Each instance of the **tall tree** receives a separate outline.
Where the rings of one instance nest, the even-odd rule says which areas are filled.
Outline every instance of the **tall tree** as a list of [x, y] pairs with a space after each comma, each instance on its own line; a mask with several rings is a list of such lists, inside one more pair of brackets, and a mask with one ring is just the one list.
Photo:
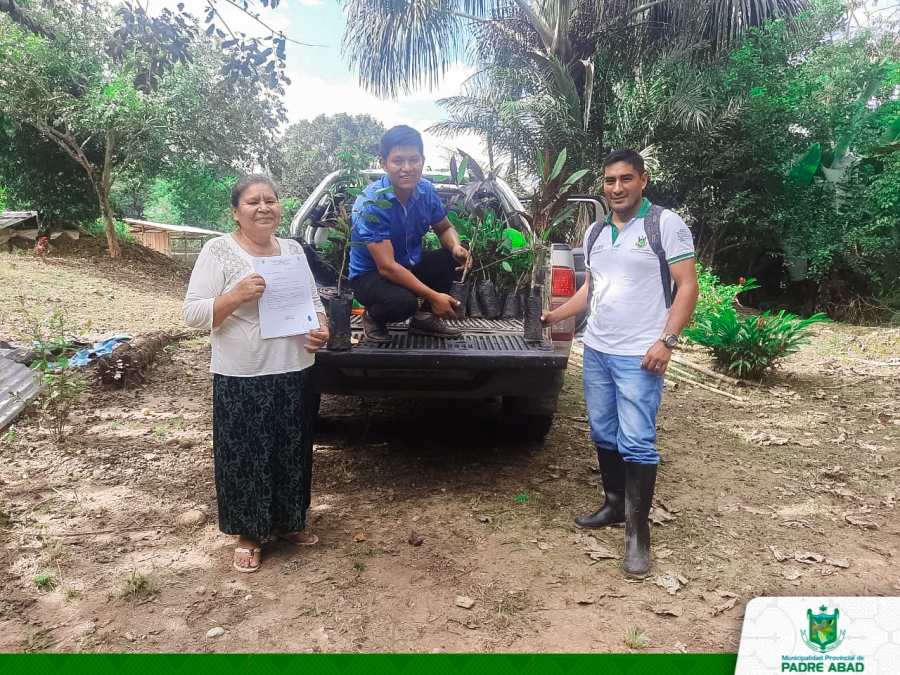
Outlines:
[[302, 120], [288, 127], [278, 144], [271, 170], [280, 183], [284, 196], [304, 200], [324, 175], [343, 167], [340, 155], [351, 151], [355, 148], [376, 158], [379, 154], [380, 139], [386, 130], [383, 124], [367, 114], [351, 115], [341, 113], [331, 116], [320, 115], [311, 120]]
[[[249, 77], [238, 86], [222, 71], [229, 54], [181, 17], [165, 13], [151, 21], [141, 12], [123, 4], [114, 12], [104, 4], [92, 8], [58, 2], [31, 7], [30, 12], [53, 37], [36, 36], [3, 14], [0, 18], [0, 113], [21, 125], [31, 127], [64, 150], [84, 170], [95, 193], [106, 229], [111, 257], [119, 254], [109, 193], [118, 171], [154, 172], [175, 161], [191, 160], [218, 164], [242, 161], [250, 165], [261, 152], [283, 114], [279, 89], [270, 89], [268, 77]], [[165, 59], [173, 50], [181, 56], [174, 62]]]

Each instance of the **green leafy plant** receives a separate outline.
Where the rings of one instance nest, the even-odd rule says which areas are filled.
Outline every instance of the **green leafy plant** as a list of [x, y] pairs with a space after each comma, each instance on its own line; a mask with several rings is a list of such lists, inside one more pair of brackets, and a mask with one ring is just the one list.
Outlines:
[[787, 355], [797, 352], [800, 345], [808, 343], [807, 334], [809, 326], [816, 322], [830, 321], [824, 314], [819, 313], [805, 319], [781, 311], [774, 315], [768, 311], [760, 316], [739, 317], [733, 307], [724, 306], [701, 318], [683, 333], [692, 341], [709, 349], [716, 364], [720, 369], [746, 378], [761, 379]]
[[65, 599], [67, 603], [79, 597], [81, 593], [78, 589], [67, 589], [65, 593]]
[[57, 310], [48, 318], [36, 318], [26, 308], [23, 300], [22, 306], [28, 327], [26, 338], [31, 345], [36, 357], [30, 368], [41, 373], [43, 385], [40, 391], [30, 403], [40, 418], [42, 423], [47, 424], [58, 441], [63, 441], [69, 417], [86, 386], [85, 376], [70, 367], [69, 359], [76, 351], [69, 338], [72, 334], [83, 335], [87, 328], [76, 331], [69, 323], [64, 310]]
[[525, 493], [519, 493], [512, 499], [515, 501], [519, 503], [523, 503], [529, 500], [529, 495]]
[[[567, 157], [567, 152], [564, 147], [551, 165], [549, 150], [536, 150], [537, 167], [540, 182], [531, 200], [529, 213], [522, 214], [531, 227], [526, 236], [535, 262], [535, 270], [544, 273], [550, 248], [549, 240], [554, 227], [567, 218], [569, 208], [568, 199], [574, 192], [578, 181], [589, 172], [585, 168], [568, 175], [563, 172]], [[534, 287], [539, 281], [536, 274], [531, 277], [531, 293], [534, 294]]]
[[33, 579], [33, 583], [42, 590], [48, 591], [54, 589], [57, 582], [52, 574], [40, 574]]
[[730, 285], [722, 284], [717, 276], [709, 269], [698, 263], [696, 267], [699, 287], [699, 296], [697, 305], [693, 315], [692, 324], [710, 314], [718, 311], [723, 307], [732, 307], [739, 293], [754, 289], [759, 287], [754, 278], [740, 278], [739, 283]]
[[[352, 219], [344, 202], [349, 197], [355, 199], [363, 195], [367, 183], [360, 171], [371, 164], [372, 158], [370, 154], [362, 152], [356, 147], [351, 152], [340, 153], [340, 160], [343, 167], [341, 175], [327, 194], [328, 206], [326, 214], [321, 223], [329, 229], [326, 240], [317, 246], [320, 260], [336, 274], [336, 293], [340, 295], [343, 282], [348, 280], [345, 273], [351, 247], [361, 245], [363, 242], [351, 242], [353, 228]], [[386, 193], [393, 191], [392, 187], [378, 189], [371, 198], [363, 201], [361, 208], [373, 205], [383, 209], [392, 207], [390, 200], [385, 198]], [[378, 217], [370, 214], [362, 217], [368, 220], [376, 222]]]
[[354, 569], [358, 572], [363, 572], [366, 568], [366, 563], [363, 561], [354, 561], [353, 565]]

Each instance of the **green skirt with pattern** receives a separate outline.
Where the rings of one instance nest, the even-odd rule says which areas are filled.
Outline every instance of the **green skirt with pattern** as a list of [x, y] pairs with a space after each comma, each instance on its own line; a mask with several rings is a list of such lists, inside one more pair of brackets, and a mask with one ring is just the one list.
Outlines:
[[308, 370], [255, 377], [233, 377], [215, 374], [213, 381], [213, 441], [219, 525], [223, 533], [263, 539], [279, 532], [299, 531], [305, 529], [305, 515], [310, 503], [313, 438], [316, 410], [315, 399]]

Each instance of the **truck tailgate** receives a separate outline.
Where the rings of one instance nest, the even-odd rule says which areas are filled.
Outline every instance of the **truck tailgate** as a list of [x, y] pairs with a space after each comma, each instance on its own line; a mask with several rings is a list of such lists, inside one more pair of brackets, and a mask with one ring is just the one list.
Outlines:
[[454, 339], [408, 334], [405, 324], [389, 324], [392, 343], [380, 345], [366, 344], [362, 338], [361, 319], [354, 315], [352, 324], [353, 338], [360, 341], [348, 352], [335, 352], [324, 349], [316, 354], [316, 366], [329, 368], [430, 369], [440, 370], [459, 369], [533, 369], [537, 368], [566, 370], [568, 360], [566, 356], [558, 353], [549, 342], [531, 343], [523, 340], [522, 320], [505, 320], [465, 319], [455, 323], [464, 331], [460, 337]]

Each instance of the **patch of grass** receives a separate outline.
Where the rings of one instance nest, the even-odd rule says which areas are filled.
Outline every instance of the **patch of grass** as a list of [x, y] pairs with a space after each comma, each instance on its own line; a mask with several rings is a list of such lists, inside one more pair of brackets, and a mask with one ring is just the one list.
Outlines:
[[124, 599], [135, 601], [149, 598], [159, 593], [159, 588], [156, 582], [148, 575], [139, 574], [132, 572], [131, 576], [126, 580], [123, 595]]
[[515, 501], [521, 503], [527, 502], [529, 498], [530, 498], [528, 494], [524, 493], [519, 493], [512, 499]]
[[47, 591], [52, 590], [58, 584], [52, 574], [42, 574], [37, 576], [33, 579], [33, 583], [42, 590]]
[[81, 593], [78, 589], [67, 589], [65, 592], [65, 598], [66, 602], [69, 602], [79, 597], [80, 597]]
[[630, 626], [626, 629], [625, 644], [632, 649], [641, 649], [646, 643], [645, 635], [643, 630], [635, 626]]
[[166, 431], [164, 428], [158, 428], [154, 431], [157, 436], [161, 436], [165, 435]]
[[119, 424], [118, 423], [113, 421], [114, 422], [110, 422], [109, 427], [112, 430], [116, 430], [119, 426]]
[[363, 572], [366, 568], [366, 563], [362, 561], [354, 561], [353, 565], [354, 569], [358, 572]]
[[15, 430], [11, 429], [9, 430], [8, 430], [4, 436], [5, 440], [10, 443], [14, 441], [16, 434]]
[[52, 563], [62, 558], [65, 552], [65, 548], [63, 544], [57, 540], [47, 545], [44, 550], [44, 557], [48, 563]]
[[54, 641], [49, 630], [45, 629], [33, 629], [24, 640], [23, 648], [26, 653], [32, 653], [46, 650], [52, 645]]
[[0, 509], [0, 528], [11, 529], [14, 523], [12, 516], [1, 508]]

